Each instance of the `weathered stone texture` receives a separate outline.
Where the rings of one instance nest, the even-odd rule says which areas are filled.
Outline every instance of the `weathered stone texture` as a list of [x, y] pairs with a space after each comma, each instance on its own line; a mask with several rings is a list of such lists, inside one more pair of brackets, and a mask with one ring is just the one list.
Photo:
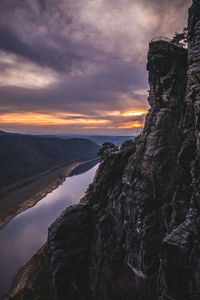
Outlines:
[[200, 1], [195, 0], [190, 10], [189, 17], [189, 58], [186, 50], [163, 41], [150, 43], [147, 68], [149, 72], [149, 81], [150, 89], [148, 101], [151, 107], [147, 116], [143, 132], [132, 147], [115, 154], [101, 164], [94, 181], [84, 200], [85, 204], [67, 210], [59, 220], [51, 227], [48, 240], [53, 292], [56, 300], [73, 299], [112, 300], [127, 300], [131, 299], [142, 300], [195, 300], [200, 299], [200, 167], [199, 151], [200, 137]]

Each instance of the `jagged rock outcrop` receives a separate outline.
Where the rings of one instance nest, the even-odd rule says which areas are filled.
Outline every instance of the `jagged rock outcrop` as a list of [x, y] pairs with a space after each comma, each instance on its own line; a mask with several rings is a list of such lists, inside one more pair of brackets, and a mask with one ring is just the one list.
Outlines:
[[[49, 252], [51, 259], [52, 280], [55, 299], [89, 299], [108, 300], [115, 299], [162, 300], [166, 299], [181, 300], [195, 300], [200, 299], [200, 194], [200, 162], [199, 157], [200, 135], [200, 2], [194, 0], [193, 5], [189, 12], [189, 55], [186, 50], [163, 41], [158, 41], [150, 43], [147, 68], [149, 72], [149, 81], [150, 89], [148, 101], [151, 107], [147, 116], [143, 132], [133, 147], [115, 154], [100, 165], [97, 175], [84, 200], [86, 203], [66, 211], [65, 215], [56, 221], [50, 230], [49, 241]], [[65, 258], [67, 251], [71, 256], [70, 264], [75, 268], [68, 267], [69, 258]], [[57, 232], [62, 231], [62, 236], [57, 237], [53, 233], [55, 226]], [[82, 249], [86, 249], [77, 261], [76, 254]], [[64, 221], [67, 225], [67, 230], [61, 230]], [[79, 279], [73, 276], [80, 268]], [[74, 247], [69, 244], [81, 240]], [[85, 268], [82, 268], [82, 261], [87, 262]], [[63, 297], [67, 285], [67, 298]], [[58, 274], [62, 274], [61, 286]], [[84, 214], [84, 218], [79, 218], [80, 214]], [[84, 288], [80, 283], [84, 281]], [[81, 227], [84, 232], [80, 234]], [[67, 241], [67, 248], [64, 242]]]
[[[135, 146], [130, 149], [116, 153], [110, 158], [101, 164], [93, 184], [86, 196], [87, 203], [79, 207], [77, 212], [77, 207], [73, 208], [53, 225], [58, 233], [64, 221], [73, 213], [74, 217], [68, 223], [67, 230], [71, 235], [63, 233], [63, 240], [67, 240], [69, 245], [71, 238], [79, 240], [79, 232], [70, 226], [82, 211], [87, 211], [87, 217], [76, 228], [82, 227], [87, 229], [87, 241], [85, 245], [88, 253], [81, 258], [88, 262], [85, 272], [80, 272], [81, 280], [85, 279], [86, 292], [79, 283], [70, 272], [66, 275], [62, 270], [68, 268], [68, 259], [60, 258], [56, 253], [65, 253], [66, 247], [62, 246], [62, 240], [52, 235], [50, 228], [49, 243], [49, 249], [51, 258], [52, 280], [55, 299], [65, 299], [64, 294], [66, 285], [60, 286], [61, 281], [69, 286], [75, 286], [72, 290], [68, 288], [67, 299], [78, 299], [77, 294], [81, 293], [83, 299], [149, 299], [195, 299], [193, 291], [190, 287], [192, 278], [187, 272], [189, 263], [187, 253], [187, 247], [192, 247], [189, 242], [190, 232], [193, 215], [191, 211], [192, 184], [191, 163], [195, 157], [195, 134], [187, 135], [184, 130], [192, 124], [192, 109], [185, 100], [185, 93], [187, 85], [187, 50], [163, 41], [151, 42], [148, 57], [148, 64], [150, 91], [148, 100], [151, 107], [146, 119], [145, 127]], [[72, 264], [76, 265], [75, 270], [82, 269], [72, 255]], [[67, 247], [67, 252], [78, 251], [77, 248]], [[63, 280], [58, 278], [61, 271]], [[82, 246], [76, 245], [80, 251]]]
[[[85, 197], [86, 204], [66, 211], [65, 216], [58, 220], [50, 230], [49, 239], [49, 249], [51, 260], [52, 280], [55, 299], [78, 299], [81, 292], [82, 299], [99, 299], [103, 300], [116, 299], [153, 299], [164, 299], [164, 294], [168, 297], [163, 282], [160, 278], [164, 276], [162, 268], [164, 264], [165, 252], [163, 244], [173, 229], [183, 222], [189, 207], [189, 187], [191, 180], [190, 176], [186, 179], [190, 170], [186, 169], [180, 187], [177, 187], [182, 170], [179, 166], [179, 155], [183, 142], [183, 138], [180, 125], [186, 108], [184, 100], [187, 81], [187, 50], [178, 47], [162, 41], [150, 43], [147, 66], [149, 73], [150, 94], [148, 100], [151, 107], [146, 119], [145, 129], [133, 147], [115, 154], [101, 164], [93, 184]], [[86, 236], [84, 247], [90, 250], [80, 258], [88, 262], [85, 272], [80, 271], [81, 280], [85, 279], [85, 291], [73, 275], [74, 270], [66, 274], [63, 270], [69, 270], [67, 255], [72, 252], [70, 264], [74, 265], [75, 271], [82, 270], [82, 265], [78, 263], [75, 253], [81, 249], [83, 245], [78, 245], [69, 247], [70, 243], [80, 239], [80, 228], [87, 228], [87, 232], [81, 236]], [[67, 231], [63, 230], [62, 239], [52, 234], [54, 227], [58, 233], [66, 220], [67, 224]], [[80, 211], [87, 211], [87, 216], [80, 225]], [[66, 298], [65, 289], [68, 285], [68, 293]], [[67, 248], [62, 243], [67, 240]], [[74, 229], [74, 222], [78, 223]], [[70, 217], [73, 211], [73, 218]]]
[[[200, 107], [199, 103], [200, 97], [200, 0], [194, 0], [192, 6], [189, 11], [189, 20], [188, 24], [189, 34], [188, 64], [187, 81], [187, 89], [185, 101], [185, 109], [181, 123], [181, 130], [183, 138], [183, 144], [179, 156], [178, 164], [181, 171], [177, 181], [177, 191], [175, 189], [174, 200], [182, 206], [186, 206], [185, 217], [183, 214], [183, 219], [172, 227], [170, 233], [163, 239], [163, 256], [162, 260], [161, 277], [159, 281], [161, 290], [169, 299], [187, 299], [195, 300], [200, 299], [200, 209], [200, 177], [199, 168], [200, 164], [199, 155], [199, 125]], [[184, 198], [185, 191], [187, 191], [188, 196]], [[179, 201], [177, 202], [177, 193], [179, 193]]]
[[50, 264], [52, 272], [52, 283], [55, 299], [90, 299], [90, 292], [88, 284], [89, 280], [88, 276], [90, 245], [90, 232], [88, 210], [87, 205], [81, 205], [81, 204], [72, 208], [70, 207], [61, 217], [58, 222], [56, 222], [51, 226], [49, 234], [49, 248], [51, 253]]
[[[199, 158], [200, 136], [200, 25], [200, 1], [193, 1], [193, 5], [189, 12], [189, 53], [187, 57], [187, 50], [163, 41], [151, 42], [148, 57], [148, 64], [150, 92], [148, 100], [151, 107], [147, 116], [143, 132], [134, 146], [130, 149], [116, 153], [110, 158], [101, 164], [93, 184], [90, 188], [85, 198], [86, 204], [73, 208], [55, 223], [58, 233], [63, 224], [73, 212], [73, 217], [67, 227], [67, 235], [64, 230], [61, 239], [52, 236], [50, 228], [49, 243], [50, 258], [54, 258], [56, 253], [65, 252], [66, 248], [62, 246], [62, 239], [68, 241], [67, 251], [73, 253], [70, 264], [74, 265], [73, 272], [68, 272], [68, 259], [56, 257], [51, 264], [53, 288], [55, 292], [55, 299], [65, 299], [56, 274], [66, 267], [66, 274], [62, 273], [62, 282], [73, 288], [68, 290], [67, 299], [79, 299], [76, 295], [81, 292], [82, 299], [97, 299], [106, 300], [113, 299], [162, 300], [166, 299], [181, 300], [195, 300], [200, 299], [200, 199], [200, 162]], [[80, 227], [87, 230], [81, 237], [87, 236], [84, 241], [87, 251], [79, 259], [80, 265], [74, 253], [81, 250], [83, 245], [76, 245], [77, 249], [69, 246], [75, 239], [80, 240]], [[77, 220], [81, 212], [87, 212], [83, 222], [78, 221], [75, 231], [73, 225], [73, 220]], [[72, 274], [80, 268], [80, 277], [77, 281]], [[87, 263], [83, 273], [81, 258]], [[78, 282], [85, 280], [85, 291]]]

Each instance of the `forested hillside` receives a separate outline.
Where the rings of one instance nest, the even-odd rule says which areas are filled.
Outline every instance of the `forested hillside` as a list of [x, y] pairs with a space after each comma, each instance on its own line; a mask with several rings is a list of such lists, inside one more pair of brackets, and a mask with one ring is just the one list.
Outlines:
[[90, 159], [95, 158], [99, 148], [99, 146], [93, 142], [86, 139], [78, 139], [74, 138], [66, 140], [58, 138], [47, 138], [29, 135], [11, 134], [2, 133], [0, 136], [0, 189], [4, 188], [9, 185], [14, 184], [19, 181], [26, 180], [29, 178], [47, 170], [50, 168], [79, 161], [89, 160]]

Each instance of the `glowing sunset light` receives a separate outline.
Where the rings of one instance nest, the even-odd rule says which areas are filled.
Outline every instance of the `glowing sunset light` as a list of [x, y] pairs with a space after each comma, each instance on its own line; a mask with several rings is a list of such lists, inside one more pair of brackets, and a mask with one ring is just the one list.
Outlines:
[[10, 124], [31, 125], [70, 125], [75, 124], [73, 125], [80, 124], [86, 125], [93, 124], [105, 124], [109, 123], [109, 120], [105, 120], [101, 119], [99, 120], [93, 119], [89, 119], [91, 118], [85, 119], [80, 117], [76, 117], [72, 119], [68, 118], [65, 115], [65, 118], [60, 117], [55, 115], [48, 114], [30, 113], [18, 113], [2, 114], [0, 124]]
[[142, 110], [133, 110], [125, 112], [115, 111], [97, 111], [93, 114], [88, 114], [72, 112], [62, 111], [50, 112], [46, 113], [42, 112], [25, 112], [21, 111], [13, 113], [4, 113], [0, 114], [0, 126], [17, 126], [21, 128], [26, 127], [32, 127], [36, 129], [40, 127], [43, 128], [58, 128], [69, 129], [73, 128], [77, 130], [81, 129], [98, 130], [108, 130], [106, 129], [115, 130], [126, 130], [137, 128], [142, 128], [144, 125], [144, 117], [148, 111]]
[[149, 40], [156, 36], [161, 36], [165, 35], [171, 37], [185, 27], [185, 22], [188, 12], [188, 0], [161, 1], [155, 0], [121, 0], [116, 1], [96, 0], [63, 0], [57, 1], [37, 0], [0, 0], [0, 34], [1, 38], [0, 49], [0, 130], [11, 132], [39, 133], [66, 132], [74, 134], [84, 133], [118, 135], [133, 134], [137, 132], [137, 127], [142, 127], [148, 107], [147, 100], [149, 88], [146, 67], [146, 61]]
[[124, 125], [122, 126], [119, 126], [120, 129], [124, 129], [139, 128], [143, 128], [144, 126], [144, 122], [129, 122]]
[[148, 111], [146, 110], [142, 111], [130, 111], [123, 113], [123, 116], [139, 116], [146, 115]]
[[121, 112], [119, 111], [112, 111], [108, 112], [104, 112], [105, 115], [108, 116], [120, 116], [121, 114]]
[[130, 128], [139, 127], [144, 127], [144, 123], [136, 123], [132, 124], [132, 127]]

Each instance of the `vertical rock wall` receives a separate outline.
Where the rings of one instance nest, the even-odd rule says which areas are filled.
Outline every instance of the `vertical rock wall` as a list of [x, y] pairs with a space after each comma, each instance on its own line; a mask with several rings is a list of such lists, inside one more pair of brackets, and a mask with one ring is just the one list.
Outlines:
[[150, 43], [147, 68], [149, 72], [149, 81], [150, 89], [148, 101], [151, 107], [147, 116], [143, 132], [133, 146], [115, 154], [101, 164], [94, 181], [84, 199], [85, 204], [69, 209], [55, 223], [50, 229], [48, 242], [52, 283], [55, 300], [71, 299], [126, 300], [130, 299], [143, 300], [195, 300], [200, 299], [200, 190], [200, 165], [199, 161], [200, 131], [199, 113], [200, 107], [200, 47], [200, 1], [194, 0], [189, 13], [189, 57], [187, 61], [187, 50], [163, 41], [154, 42]]
[[[150, 91], [149, 101], [151, 108], [147, 116], [145, 127], [142, 134], [133, 148], [119, 152], [101, 165], [94, 182], [92, 190], [87, 195], [88, 204], [73, 208], [54, 224], [50, 230], [49, 239], [49, 245], [52, 273], [52, 281], [55, 295], [55, 299], [61, 299], [67, 293], [68, 299], [73, 299], [74, 295], [82, 295], [83, 299], [151, 299], [155, 300], [159, 293], [157, 288], [160, 274], [162, 255], [163, 240], [171, 231], [171, 227], [175, 226], [184, 220], [188, 206], [188, 201], [183, 206], [179, 205], [181, 209], [175, 208], [174, 192], [177, 188], [178, 166], [178, 157], [182, 144], [182, 138], [180, 124], [185, 107], [184, 99], [186, 86], [187, 58], [187, 51], [165, 42], [155, 42], [150, 44], [150, 48], [148, 56], [148, 64]], [[74, 251], [74, 241], [81, 239], [80, 233], [84, 236], [90, 236], [90, 240], [84, 238], [86, 249], [90, 249], [83, 253], [79, 250], [84, 245], [76, 244], [82, 257], [78, 261]], [[82, 267], [81, 260], [88, 261], [88, 269], [85, 265], [85, 274]], [[73, 274], [79, 271], [83, 279], [77, 278]], [[80, 218], [80, 212], [88, 211], [84, 218]], [[72, 260], [69, 267], [68, 251]], [[188, 196], [188, 190], [185, 190], [184, 198]], [[79, 283], [84, 281], [85, 289]], [[68, 225], [63, 227], [64, 222]], [[76, 228], [81, 227], [81, 231]], [[58, 233], [62, 232], [62, 236]]]
[[[161, 294], [160, 299], [165, 299], [163, 295], [171, 299], [195, 300], [200, 299], [200, 250], [199, 246], [200, 242], [200, 175], [199, 171], [200, 169], [199, 153], [200, 139], [199, 129], [200, 101], [200, 0], [194, 0], [191, 8], [189, 11], [189, 19], [188, 23], [189, 35], [188, 64], [188, 71], [187, 76], [188, 80], [186, 97], [185, 101], [186, 105], [181, 123], [181, 128], [183, 139], [183, 144], [179, 156], [178, 164], [181, 171], [177, 183], [180, 203], [183, 207], [187, 203], [188, 207], [186, 215], [180, 225], [172, 226], [172, 230], [168, 236], [166, 236], [163, 242], [164, 254], [162, 260], [161, 279], [160, 277], [161, 289]], [[189, 194], [184, 198], [186, 188]], [[173, 196], [177, 196], [176, 190]]]

